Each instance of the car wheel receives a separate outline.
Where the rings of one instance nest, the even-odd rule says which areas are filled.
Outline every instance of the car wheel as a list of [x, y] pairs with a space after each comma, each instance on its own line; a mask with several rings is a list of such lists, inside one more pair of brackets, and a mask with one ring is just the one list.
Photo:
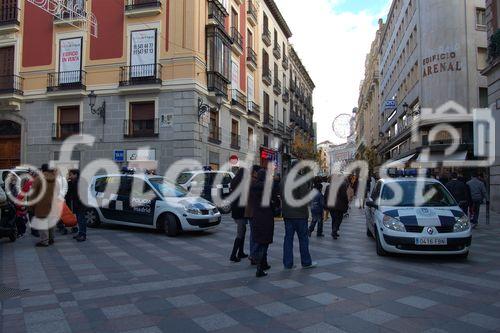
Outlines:
[[383, 248], [380, 240], [380, 236], [378, 231], [379, 230], [375, 229], [375, 233], [376, 247], [376, 251], [377, 255], [382, 256], [386, 256], [387, 254], [387, 253]]
[[469, 252], [468, 250], [467, 252], [460, 254], [457, 256], [459, 259], [466, 260], [468, 258]]
[[171, 214], [167, 214], [163, 223], [164, 231], [166, 235], [170, 237], [174, 237], [178, 235], [180, 231], [177, 223], [177, 219]]
[[96, 210], [94, 209], [89, 209], [85, 211], [84, 216], [85, 221], [88, 227], [95, 228], [99, 227], [101, 223], [99, 216]]
[[366, 233], [367, 237], [372, 238], [373, 238], [373, 236], [371, 232], [367, 226], [366, 231]]

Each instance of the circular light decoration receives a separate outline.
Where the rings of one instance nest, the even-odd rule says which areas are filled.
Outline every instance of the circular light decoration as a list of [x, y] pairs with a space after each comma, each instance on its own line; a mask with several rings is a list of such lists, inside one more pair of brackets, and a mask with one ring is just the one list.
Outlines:
[[353, 127], [352, 116], [348, 114], [340, 114], [333, 120], [332, 124], [332, 128], [334, 133], [337, 137], [342, 139], [346, 139], [352, 135], [353, 133]]

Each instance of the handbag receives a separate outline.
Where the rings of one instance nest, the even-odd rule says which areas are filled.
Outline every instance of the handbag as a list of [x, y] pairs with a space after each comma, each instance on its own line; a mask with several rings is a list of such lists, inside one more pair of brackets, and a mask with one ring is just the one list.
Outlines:
[[77, 224], [77, 218], [75, 214], [69, 208], [66, 203], [63, 203], [62, 206], [61, 218], [60, 218], [63, 223], [65, 227], [75, 227]]

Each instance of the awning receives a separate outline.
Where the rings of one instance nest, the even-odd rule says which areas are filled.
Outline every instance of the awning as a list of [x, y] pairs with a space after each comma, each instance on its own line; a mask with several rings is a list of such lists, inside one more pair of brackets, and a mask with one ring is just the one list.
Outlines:
[[408, 161], [412, 159], [416, 154], [412, 154], [397, 160], [390, 162], [387, 164], [386, 165], [387, 168], [391, 168], [399, 166], [403, 166], [404, 167]]
[[448, 162], [454, 164], [465, 161], [467, 156], [467, 151], [460, 151], [449, 155], [445, 155], [444, 152], [434, 152], [427, 155], [423, 153], [419, 155], [416, 161], [418, 163], [424, 164]]

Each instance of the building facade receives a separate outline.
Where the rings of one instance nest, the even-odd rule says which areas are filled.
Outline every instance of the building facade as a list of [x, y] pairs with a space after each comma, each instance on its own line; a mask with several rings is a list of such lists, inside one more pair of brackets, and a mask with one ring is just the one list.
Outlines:
[[[486, 19], [489, 45], [488, 48], [488, 66], [483, 72], [488, 78], [488, 86], [489, 104], [495, 119], [496, 126], [495, 131], [497, 133], [496, 146], [495, 163], [490, 169], [490, 202], [498, 202], [500, 199], [500, 146], [498, 138], [498, 133], [500, 133], [500, 24], [500, 4], [495, 0], [487, 0]], [[500, 208], [496, 205], [491, 205], [491, 209], [500, 213]]]
[[[378, 151], [384, 161], [395, 160], [403, 162], [420, 159], [419, 152], [424, 148], [431, 148], [431, 159], [441, 157], [452, 140], [448, 131], [442, 131], [429, 141], [429, 133], [434, 126], [447, 122], [452, 126], [461, 139], [458, 151], [450, 158], [457, 161], [474, 159], [473, 128], [471, 117], [474, 109], [487, 106], [487, 80], [480, 72], [486, 65], [486, 30], [484, 18], [485, 0], [459, 0], [455, 1], [437, 0], [418, 1], [414, 0], [394, 0], [381, 36], [379, 57], [380, 85], [380, 112], [383, 116], [381, 128], [383, 139]], [[423, 117], [428, 113], [439, 112], [450, 115], [445, 117], [430, 119]], [[412, 138], [411, 127], [418, 123], [418, 134]]]
[[355, 117], [356, 125], [356, 146], [358, 158], [366, 159], [371, 151], [376, 151], [381, 139], [379, 134], [383, 119], [380, 112], [379, 85], [380, 76], [379, 67], [379, 53], [381, 36], [384, 26], [383, 22], [380, 18], [379, 23], [379, 29], [377, 30], [375, 39], [372, 43], [369, 54], [367, 55], [365, 63], [365, 75], [363, 80], [360, 85], [360, 88], [357, 111]]
[[[71, 135], [88, 134], [96, 138], [93, 147], [78, 145], [71, 157], [80, 168], [97, 159], [110, 159], [122, 165], [156, 169], [162, 172], [175, 162], [188, 158], [217, 169], [230, 161], [250, 159], [250, 163], [262, 163], [261, 147], [276, 151], [273, 161], [281, 163], [278, 153], [283, 145], [275, 143], [285, 138], [285, 126], [289, 124], [289, 110], [283, 90], [289, 78], [287, 74], [288, 42], [291, 32], [273, 0], [160, 0], [156, 1], [130, 0], [62, 0], [63, 10], [55, 15], [49, 14], [31, 1], [2, 1], [0, 20], [0, 61], [3, 65], [0, 74], [0, 129], [4, 129], [0, 146], [0, 167], [10, 167], [23, 163], [38, 165], [60, 158], [63, 140]], [[80, 27], [86, 17], [95, 17], [98, 27], [96, 38]], [[271, 84], [265, 84], [270, 75]]]

